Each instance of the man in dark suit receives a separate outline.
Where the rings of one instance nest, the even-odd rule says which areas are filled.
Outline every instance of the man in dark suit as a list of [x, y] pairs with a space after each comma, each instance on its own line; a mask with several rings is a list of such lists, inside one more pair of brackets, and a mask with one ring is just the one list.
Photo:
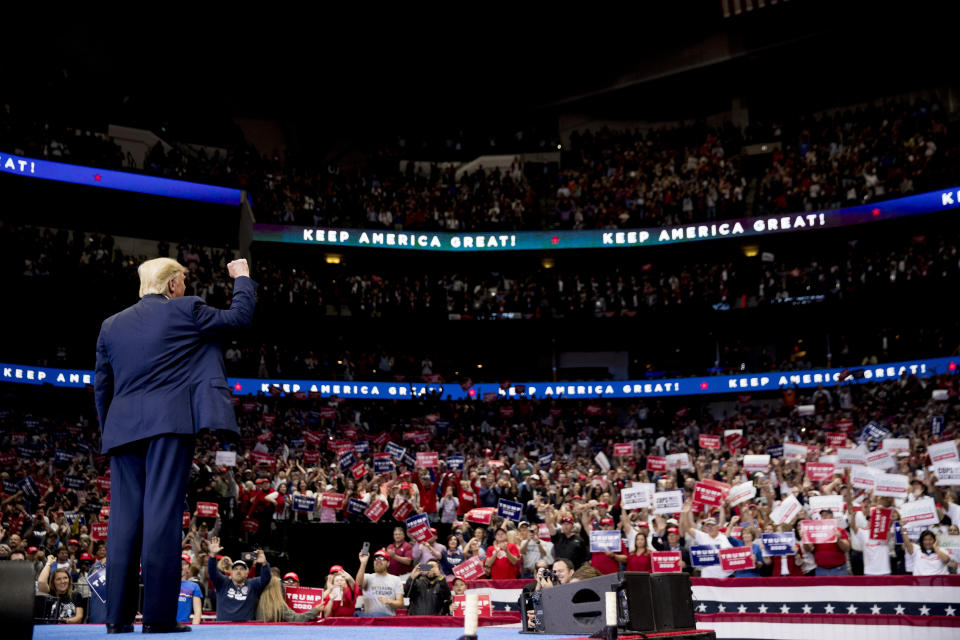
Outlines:
[[189, 631], [191, 627], [175, 623], [179, 588], [182, 516], [196, 433], [202, 429], [238, 432], [218, 337], [220, 330], [252, 325], [256, 289], [245, 260], [236, 260], [227, 265], [230, 276], [235, 279], [232, 306], [227, 310], [213, 309], [196, 296], [184, 297], [186, 268], [173, 260], [162, 257], [140, 264], [140, 302], [103, 321], [97, 345], [95, 400], [101, 428], [102, 452], [111, 455], [111, 508], [107, 544], [107, 633], [131, 632], [138, 605], [138, 578], [141, 568], [144, 582], [143, 633]]

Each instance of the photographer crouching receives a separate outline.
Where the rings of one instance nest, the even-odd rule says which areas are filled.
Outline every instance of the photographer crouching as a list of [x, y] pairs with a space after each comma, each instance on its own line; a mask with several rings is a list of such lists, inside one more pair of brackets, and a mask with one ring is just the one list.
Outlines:
[[542, 605], [540, 601], [540, 595], [543, 590], [559, 585], [570, 584], [574, 574], [574, 564], [569, 558], [557, 558], [551, 567], [544, 561], [537, 561], [536, 566], [535, 580], [523, 587], [518, 603], [521, 611], [526, 611], [526, 615], [522, 622], [524, 631], [532, 631], [542, 626]]

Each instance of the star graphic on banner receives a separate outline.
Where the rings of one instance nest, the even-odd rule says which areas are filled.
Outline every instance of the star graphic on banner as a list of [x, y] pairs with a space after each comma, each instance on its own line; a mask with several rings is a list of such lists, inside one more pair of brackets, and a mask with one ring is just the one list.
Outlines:
[[701, 602], [697, 607], [697, 610], [702, 613], [707, 611], [707, 607], [706, 604]]
[[850, 604], [847, 608], [848, 614], [856, 614], [857, 612], [857, 608], [854, 604]]
[[506, 605], [504, 608], [505, 611], [511, 611], [511, 609], [510, 605]]
[[833, 605], [828, 603], [828, 604], [825, 608], [825, 613], [831, 614], [835, 611]]
[[872, 614], [877, 615], [881, 613], [881, 609], [882, 608], [875, 604], [871, 607], [871, 610]]
[[758, 608], [759, 613], [763, 614], [767, 613], [767, 607], [765, 604], [761, 604]]
[[905, 609], [902, 605], [898, 604], [895, 608], [896, 614], [899, 615], [903, 615], [905, 610]]
[[920, 609], [920, 615], [925, 615], [923, 616], [929, 615], [930, 608], [925, 605], [922, 605]]
[[802, 608], [804, 614], [809, 614], [812, 612], [812, 608], [809, 604], [805, 604]]
[[745, 613], [747, 611], [747, 607], [744, 605], [742, 604], [738, 606], [738, 612], [741, 614]]
[[955, 610], [952, 606], [948, 606], [945, 610], [945, 615], [950, 616], [954, 616], [955, 612]]
[[783, 604], [780, 608], [781, 613], [786, 614], [790, 613], [790, 609], [788, 605], [787, 604]]
[[722, 603], [718, 605], [718, 612], [720, 613], [724, 613], [725, 611], [725, 607]]

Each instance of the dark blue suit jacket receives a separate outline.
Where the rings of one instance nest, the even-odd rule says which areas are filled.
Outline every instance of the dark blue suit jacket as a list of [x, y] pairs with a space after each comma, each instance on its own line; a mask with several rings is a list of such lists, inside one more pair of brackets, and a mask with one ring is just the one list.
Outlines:
[[136, 304], [103, 321], [98, 340], [95, 379], [95, 401], [101, 428], [102, 452], [106, 453], [114, 447], [163, 434], [195, 434], [201, 429], [238, 431], [227, 383], [218, 332], [224, 328], [252, 326], [256, 285], [249, 277], [239, 277], [234, 280], [233, 302], [229, 310], [221, 310], [208, 306], [200, 298], [193, 296], [170, 299], [154, 294], [145, 296]]

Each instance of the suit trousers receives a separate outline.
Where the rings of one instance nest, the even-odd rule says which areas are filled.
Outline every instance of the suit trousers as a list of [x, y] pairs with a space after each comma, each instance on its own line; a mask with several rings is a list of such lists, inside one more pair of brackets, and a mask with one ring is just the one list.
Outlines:
[[115, 447], [111, 451], [111, 497], [107, 544], [107, 624], [131, 624], [136, 616], [139, 597], [139, 578], [141, 570], [144, 587], [143, 620], [145, 624], [175, 623], [181, 578], [182, 520], [185, 496], [191, 468], [195, 436], [167, 434]]

